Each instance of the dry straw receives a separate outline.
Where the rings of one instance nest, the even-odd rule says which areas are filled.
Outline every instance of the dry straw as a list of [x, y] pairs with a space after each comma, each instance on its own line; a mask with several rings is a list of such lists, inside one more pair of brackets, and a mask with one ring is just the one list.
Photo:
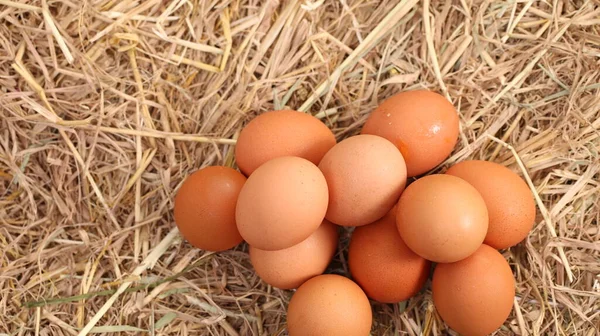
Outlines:
[[[218, 254], [199, 252], [180, 240], [171, 216], [173, 194], [186, 176], [203, 165], [232, 164], [235, 140], [242, 126], [257, 113], [276, 108], [293, 108], [316, 114], [333, 129], [339, 139], [357, 133], [369, 112], [381, 100], [400, 90], [426, 88], [445, 94], [459, 110], [462, 130], [456, 151], [437, 171], [455, 162], [469, 158], [494, 160], [524, 175], [540, 210], [535, 227], [525, 242], [504, 252], [516, 274], [517, 288], [513, 312], [498, 335], [599, 335], [600, 316], [600, 71], [600, 9], [595, 1], [439, 1], [435, 0], [369, 1], [339, 0], [324, 1], [256, 0], [214, 1], [186, 0], [63, 1], [0, 0], [0, 332], [12, 335], [80, 335], [115, 332], [157, 335], [285, 335], [285, 308], [291, 293], [266, 286], [252, 271], [244, 247]], [[409, 301], [398, 305], [374, 304], [375, 320], [373, 335], [441, 335], [448, 332], [433, 308], [428, 289]], [[345, 273], [346, 231], [331, 272]]]

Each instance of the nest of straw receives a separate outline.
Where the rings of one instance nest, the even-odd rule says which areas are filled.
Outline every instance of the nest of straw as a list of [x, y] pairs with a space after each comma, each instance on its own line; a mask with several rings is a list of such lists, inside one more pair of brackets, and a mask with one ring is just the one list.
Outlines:
[[[539, 209], [536, 224], [527, 241], [503, 253], [516, 274], [517, 290], [513, 312], [497, 335], [598, 335], [600, 316], [600, 157], [600, 18], [597, 1], [403, 1], [155, 0], [0, 0], [0, 331], [12, 335], [83, 335], [94, 333], [205, 335], [285, 335], [285, 308], [291, 293], [266, 286], [252, 271], [244, 246], [217, 255], [195, 249], [180, 239], [172, 219], [173, 196], [185, 176], [205, 165], [233, 164], [232, 152], [238, 132], [251, 117], [269, 109], [294, 108], [320, 116], [340, 140], [359, 131], [367, 115], [381, 100], [401, 90], [424, 88], [445, 94], [460, 111], [461, 131], [458, 148], [439, 170], [466, 158], [485, 159], [506, 165], [525, 176], [532, 189]], [[434, 311], [428, 288], [409, 301], [395, 305], [374, 304], [373, 335], [451, 335]], [[345, 235], [333, 269], [344, 274]]]

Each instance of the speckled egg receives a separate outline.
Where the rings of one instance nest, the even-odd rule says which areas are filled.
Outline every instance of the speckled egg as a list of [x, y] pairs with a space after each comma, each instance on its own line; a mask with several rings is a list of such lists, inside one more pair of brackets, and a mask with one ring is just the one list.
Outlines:
[[282, 289], [289, 289], [296, 288], [312, 277], [322, 274], [326, 269], [334, 255], [338, 244], [338, 227], [326, 221], [324, 221], [318, 229], [305, 240], [293, 246], [286, 249], [275, 251], [265, 251], [250, 246], [249, 251], [250, 259], [256, 273], [263, 281], [275, 287]]
[[314, 277], [301, 285], [292, 297], [287, 310], [287, 324], [289, 336], [369, 336], [372, 323], [372, 314], [370, 304], [367, 297], [360, 287], [352, 281], [339, 275], [328, 274]]
[[458, 163], [450, 168], [446, 173], [461, 178], [474, 186], [482, 196], [486, 204], [489, 215], [489, 227], [484, 243], [498, 249], [508, 248], [517, 244], [527, 237], [532, 228], [535, 221], [536, 208], [532, 193], [523, 179], [511, 170], [497, 163], [475, 160], [471, 160]]
[[496, 249], [484, 244], [477, 251], [467, 258], [456, 263], [438, 264], [433, 272], [432, 289], [433, 301], [438, 313], [447, 325], [464, 336], [484, 336], [493, 332], [501, 326], [508, 317], [511, 311], [515, 294], [515, 281], [510, 267], [502, 255]]
[[304, 158], [317, 165], [328, 150], [336, 144], [336, 140], [330, 129], [316, 117], [306, 113], [290, 110], [279, 110], [262, 113], [247, 124], [240, 133], [235, 149], [236, 162], [242, 172], [248, 176], [262, 164], [276, 157], [293, 156]]
[[372, 134], [381, 136], [389, 140], [397, 146], [402, 153], [407, 167], [407, 173], [409, 177], [420, 175], [430, 170], [440, 164], [450, 155], [456, 144], [459, 132], [459, 120], [457, 112], [453, 105], [444, 97], [436, 93], [425, 90], [417, 90], [398, 93], [382, 102], [371, 114], [367, 120], [361, 132], [363, 134]]
[[179, 189], [174, 200], [174, 219], [181, 234], [189, 243], [198, 248], [210, 251], [219, 251], [226, 250], [235, 246], [243, 240], [236, 226], [235, 209], [238, 196], [246, 180], [242, 174], [232, 168], [220, 166], [211, 166], [199, 170], [187, 177]]

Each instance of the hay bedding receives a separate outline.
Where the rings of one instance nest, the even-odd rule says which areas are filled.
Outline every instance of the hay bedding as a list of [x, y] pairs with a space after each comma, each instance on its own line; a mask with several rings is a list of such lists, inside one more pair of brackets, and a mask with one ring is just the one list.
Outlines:
[[[597, 1], [400, 1], [275, 1], [124, 0], [51, 1], [0, 0], [0, 332], [16, 335], [71, 335], [106, 332], [194, 335], [285, 335], [285, 307], [291, 293], [267, 287], [253, 273], [243, 246], [219, 255], [196, 250], [178, 238], [171, 216], [173, 194], [186, 175], [204, 165], [231, 164], [236, 134], [258, 112], [285, 107], [301, 109], [322, 117], [340, 139], [356, 133], [377, 102], [400, 90], [426, 88], [446, 94], [460, 111], [462, 131], [457, 148], [445, 165], [468, 158], [493, 160], [525, 173], [536, 195], [539, 211], [536, 225], [528, 240], [504, 253], [513, 268], [518, 286], [512, 314], [498, 335], [599, 335], [600, 311], [599, 153], [600, 145], [600, 10]], [[449, 333], [434, 312], [427, 289], [408, 302], [396, 305], [375, 304], [373, 335], [443, 335]], [[340, 252], [330, 271], [345, 274], [344, 254]], [[348, 233], [339, 246], [344, 250]]]

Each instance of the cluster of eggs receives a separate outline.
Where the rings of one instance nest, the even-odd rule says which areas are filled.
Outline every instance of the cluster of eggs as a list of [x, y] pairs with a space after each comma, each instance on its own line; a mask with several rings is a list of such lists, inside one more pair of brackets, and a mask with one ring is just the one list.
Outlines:
[[[411, 298], [423, 288], [435, 263], [431, 284], [432, 298], [437, 311], [448, 326], [464, 335], [486, 335], [501, 326], [510, 314], [515, 293], [514, 277], [508, 263], [498, 251], [517, 244], [527, 236], [535, 221], [535, 204], [527, 184], [516, 174], [504, 166], [487, 161], [465, 161], [452, 166], [443, 174], [432, 174], [416, 179], [441, 164], [452, 152], [459, 137], [459, 121], [457, 112], [451, 103], [440, 95], [429, 91], [411, 91], [400, 93], [386, 100], [369, 116], [360, 134], [337, 143], [332, 131], [318, 119], [308, 114], [288, 110], [263, 113], [251, 121], [241, 132], [235, 149], [236, 161], [241, 172], [227, 167], [208, 167], [191, 174], [181, 186], [175, 198], [174, 217], [183, 237], [196, 247], [212, 251], [226, 250], [244, 241], [248, 242], [250, 259], [256, 273], [264, 282], [281, 289], [297, 289], [288, 306], [287, 322], [289, 335], [369, 335], [372, 323], [370, 299], [384, 303], [397, 303]], [[323, 275], [337, 250], [339, 226], [354, 227], [348, 249], [347, 259], [351, 279], [333, 274]]]

